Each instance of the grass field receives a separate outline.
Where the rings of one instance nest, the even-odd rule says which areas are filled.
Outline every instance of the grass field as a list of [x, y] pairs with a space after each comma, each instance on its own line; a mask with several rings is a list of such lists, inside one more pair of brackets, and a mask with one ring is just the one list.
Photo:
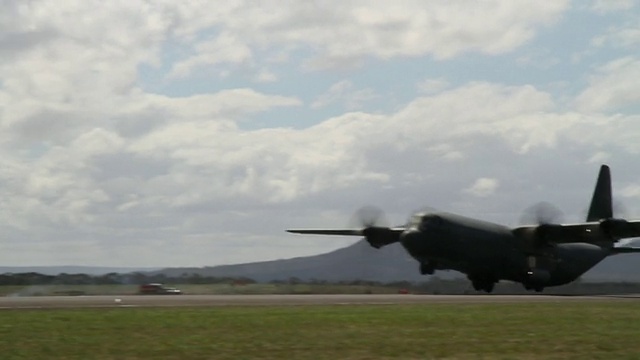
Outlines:
[[223, 307], [211, 308], [135, 308], [52, 310], [0, 310], [0, 359], [373, 359], [640, 359], [640, 302], [563, 303], [389, 305], [363, 306]]

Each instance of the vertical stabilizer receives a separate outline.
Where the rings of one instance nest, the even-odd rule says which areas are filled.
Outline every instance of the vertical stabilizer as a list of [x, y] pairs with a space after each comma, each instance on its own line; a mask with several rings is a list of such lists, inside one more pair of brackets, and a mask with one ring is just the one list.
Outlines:
[[591, 203], [586, 221], [596, 221], [613, 217], [612, 208], [612, 200], [611, 179], [610, 170], [607, 165], [602, 165], [598, 177], [596, 185], [591, 202]]

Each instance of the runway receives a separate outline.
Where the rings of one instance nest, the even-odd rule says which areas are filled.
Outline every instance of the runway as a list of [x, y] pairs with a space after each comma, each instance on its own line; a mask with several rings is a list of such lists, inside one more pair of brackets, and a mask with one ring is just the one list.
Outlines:
[[595, 301], [640, 301], [640, 295], [602, 296], [567, 296], [545, 295], [426, 295], [394, 294], [392, 295], [137, 295], [115, 296], [48, 296], [26, 297], [0, 297], [0, 309], [44, 309], [67, 308], [112, 308], [135, 307], [205, 307], [228, 306], [296, 306], [319, 305], [379, 305], [402, 304], [472, 304], [501, 303], [568, 302]]

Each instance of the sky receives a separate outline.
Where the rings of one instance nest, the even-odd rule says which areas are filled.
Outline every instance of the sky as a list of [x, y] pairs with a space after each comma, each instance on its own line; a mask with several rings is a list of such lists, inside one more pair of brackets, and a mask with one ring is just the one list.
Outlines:
[[285, 233], [285, 228], [354, 227], [353, 214], [364, 205], [380, 206], [390, 224], [403, 224], [412, 212], [429, 207], [517, 227], [525, 209], [540, 201], [551, 202], [563, 211], [566, 222], [584, 219], [600, 164], [610, 164], [619, 216], [640, 216], [640, 0], [550, 1], [328, 1], [188, 1], [0, 0], [0, 262], [3, 266], [74, 265], [155, 267], [220, 265], [312, 255], [347, 246], [359, 239], [302, 236]]

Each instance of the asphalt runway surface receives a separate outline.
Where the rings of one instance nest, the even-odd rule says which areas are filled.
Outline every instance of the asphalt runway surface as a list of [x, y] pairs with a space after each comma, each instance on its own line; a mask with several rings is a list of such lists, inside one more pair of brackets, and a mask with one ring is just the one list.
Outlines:
[[518, 303], [550, 302], [611, 301], [640, 301], [640, 295], [576, 296], [536, 295], [427, 295], [394, 294], [390, 295], [144, 295], [106, 296], [47, 296], [25, 297], [0, 297], [0, 309], [43, 309], [66, 308], [107, 308], [130, 307], [204, 307], [227, 306], [294, 306], [317, 305], [377, 305], [400, 304], [447, 304]]

